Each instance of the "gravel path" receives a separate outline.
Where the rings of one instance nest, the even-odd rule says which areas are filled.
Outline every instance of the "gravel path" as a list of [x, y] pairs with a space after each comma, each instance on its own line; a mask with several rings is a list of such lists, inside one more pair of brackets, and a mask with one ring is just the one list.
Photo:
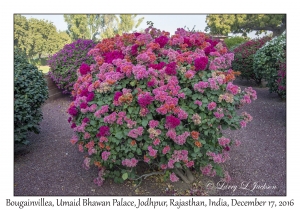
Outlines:
[[[70, 196], [74, 195], [81, 196], [105, 195], [109, 196], [116, 195], [167, 195], [165, 189], [170, 183], [163, 184], [154, 177], [147, 178], [136, 190], [133, 183], [129, 182], [122, 184], [116, 184], [107, 179], [102, 187], [98, 187], [92, 182], [98, 173], [93, 166], [88, 172], [81, 167], [85, 154], [79, 152], [75, 146], [71, 145], [69, 140], [73, 133], [67, 121], [68, 115], [66, 111], [70, 101], [69, 97], [65, 97], [48, 102], [42, 107], [44, 119], [41, 123], [41, 132], [39, 135], [33, 134], [29, 134], [30, 146], [15, 147], [14, 174], [14, 196], [61, 196], [66, 195]], [[230, 173], [232, 180], [228, 185], [219, 182], [219, 178], [207, 179], [201, 184], [208, 189], [208, 195], [251, 195], [255, 196], [264, 195], [286, 195], [286, 102], [280, 100], [276, 94], [269, 94], [267, 88], [253, 88], [257, 91], [258, 99], [249, 105], [244, 107], [241, 111], [246, 111], [253, 116], [253, 121], [248, 124], [246, 128], [236, 131], [226, 131], [226, 135], [242, 141], [241, 147], [231, 149], [231, 159], [224, 166]], [[187, 189], [192, 186], [181, 185], [177, 183], [178, 187]], [[237, 82], [242, 88], [249, 85], [242, 82]]]

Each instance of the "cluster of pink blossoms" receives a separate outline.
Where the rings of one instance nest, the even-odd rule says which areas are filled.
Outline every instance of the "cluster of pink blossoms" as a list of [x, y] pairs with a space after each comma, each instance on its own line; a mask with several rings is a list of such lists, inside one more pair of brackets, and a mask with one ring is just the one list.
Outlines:
[[202, 167], [200, 169], [203, 175], [214, 177], [216, 174], [216, 170], [214, 169], [213, 168], [211, 164], [206, 165], [208, 166]]
[[130, 158], [132, 159], [125, 159], [122, 161], [122, 165], [124, 166], [131, 167], [136, 167], [136, 166], [138, 162], [138, 160], [134, 158]]
[[189, 161], [188, 155], [188, 151], [186, 150], [174, 150], [172, 156], [169, 160], [167, 164], [168, 165], [161, 165], [161, 168], [164, 169], [168, 168], [173, 169], [176, 162], [178, 162], [182, 161], [186, 166], [190, 168], [190, 167], [194, 166], [194, 162], [193, 160]]
[[[227, 145], [224, 150], [223, 149], [222, 153], [217, 154], [212, 152], [207, 152], [206, 155], [212, 158], [214, 162], [220, 164], [220, 163], [224, 163], [226, 161], [230, 159], [229, 152], [228, 154], [229, 149], [230, 149]], [[227, 149], [228, 151], [226, 151]]]
[[130, 130], [128, 134], [129, 137], [133, 138], [137, 138], [137, 137], [142, 135], [144, 130], [144, 128], [142, 127], [138, 127], [138, 128]]
[[176, 129], [169, 129], [166, 134], [166, 136], [173, 140], [176, 144], [181, 145], [185, 144], [187, 137], [191, 136], [190, 135], [190, 132], [185, 131], [185, 132], [180, 135], [177, 135], [176, 131], [174, 130]]

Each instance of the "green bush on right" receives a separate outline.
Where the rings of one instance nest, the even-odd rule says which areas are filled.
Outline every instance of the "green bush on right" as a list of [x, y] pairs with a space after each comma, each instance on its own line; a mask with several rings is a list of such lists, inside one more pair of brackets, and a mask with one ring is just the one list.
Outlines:
[[265, 44], [262, 48], [258, 50], [254, 56], [253, 65], [254, 72], [256, 76], [265, 79], [267, 82], [267, 87], [269, 87], [269, 91], [277, 93], [281, 98], [286, 98], [286, 31], [282, 34], [274, 38], [270, 41]]

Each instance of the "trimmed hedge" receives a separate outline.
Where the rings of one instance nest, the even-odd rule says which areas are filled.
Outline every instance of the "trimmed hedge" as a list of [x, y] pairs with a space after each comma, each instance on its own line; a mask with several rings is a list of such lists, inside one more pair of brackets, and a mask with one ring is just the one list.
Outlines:
[[39, 134], [39, 123], [42, 119], [41, 105], [45, 102], [48, 97], [48, 89], [43, 73], [39, 71], [37, 67], [29, 63], [24, 54], [19, 49], [15, 49], [14, 54], [14, 142], [19, 143], [27, 144], [28, 142], [26, 138], [28, 131], [32, 131]]

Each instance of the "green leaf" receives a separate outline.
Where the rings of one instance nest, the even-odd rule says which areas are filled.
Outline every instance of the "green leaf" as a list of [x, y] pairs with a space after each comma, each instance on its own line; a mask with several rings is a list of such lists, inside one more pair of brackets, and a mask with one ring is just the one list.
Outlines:
[[128, 110], [130, 114], [132, 113], [133, 109], [133, 107], [129, 107]]
[[143, 127], [146, 127], [148, 123], [148, 120], [147, 119], [143, 119], [142, 122]]
[[137, 80], [134, 80], [130, 82], [131, 87], [132, 86], [135, 86], [137, 82]]
[[122, 131], [120, 131], [116, 133], [115, 136], [117, 139], [122, 139], [123, 135]]
[[181, 166], [182, 165], [178, 162], [177, 162], [174, 164], [176, 168], [180, 168]]
[[125, 180], [128, 178], [128, 173], [125, 173], [122, 175], [122, 179]]
[[144, 147], [142, 148], [144, 151], [147, 150], [149, 145], [146, 143], [142, 146]]
[[152, 120], [153, 118], [152, 114], [147, 114], [147, 116], [146, 116], [148, 120]]
[[229, 127], [228, 126], [227, 124], [223, 124], [221, 125], [223, 130], [225, 130]]
[[196, 147], [194, 149], [195, 154], [196, 152], [197, 154], [200, 150], [200, 148]]
[[142, 153], [141, 149], [139, 147], [136, 151], [138, 155], [141, 155]]
[[208, 103], [208, 99], [207, 98], [203, 98], [202, 101], [204, 103]]
[[91, 120], [90, 123], [93, 127], [94, 126], [96, 125], [96, 121], [95, 120]]

